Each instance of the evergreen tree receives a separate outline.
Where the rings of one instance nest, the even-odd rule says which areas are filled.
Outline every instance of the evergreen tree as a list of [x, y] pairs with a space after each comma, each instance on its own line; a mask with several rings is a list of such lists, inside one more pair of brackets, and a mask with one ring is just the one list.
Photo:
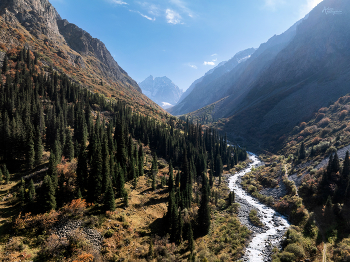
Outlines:
[[26, 154], [27, 166], [29, 169], [33, 169], [35, 161], [35, 155], [34, 144], [33, 137], [30, 135], [29, 139], [27, 143], [27, 152]]
[[1, 168], [0, 169], [0, 185], [2, 183], [3, 179], [3, 174]]
[[79, 186], [78, 188], [77, 195], [77, 199], [82, 199], [82, 194]]
[[112, 187], [112, 183], [109, 178], [107, 182], [107, 189], [106, 189], [104, 202], [105, 210], [110, 211], [114, 211], [115, 209], [115, 201], [114, 192]]
[[117, 196], [119, 197], [123, 197], [125, 191], [124, 187], [125, 181], [124, 177], [124, 173], [119, 163], [118, 162], [117, 175]]
[[5, 178], [6, 184], [9, 184], [10, 178], [10, 174], [5, 164], [3, 166], [3, 173]]
[[217, 154], [215, 166], [215, 174], [218, 178], [219, 176], [219, 186], [221, 183], [221, 178], [223, 171], [223, 166], [221, 158], [222, 157], [218, 154]]
[[195, 244], [193, 236], [193, 232], [192, 228], [191, 223], [188, 223], [188, 248], [192, 255], [194, 250]]
[[55, 190], [52, 184], [52, 182], [50, 176], [46, 175], [43, 182], [42, 187], [43, 196], [42, 199], [42, 206], [44, 209], [44, 211], [48, 211], [56, 209], [56, 205]]
[[74, 157], [74, 146], [72, 138], [71, 131], [68, 129], [67, 128], [66, 135], [66, 140], [64, 148], [64, 156], [71, 161]]
[[36, 192], [35, 193], [35, 188], [33, 180], [31, 178], [29, 185], [28, 191], [28, 195], [29, 203], [32, 204], [34, 203]]
[[170, 160], [169, 167], [169, 179], [168, 184], [169, 192], [171, 192], [172, 191], [174, 187], [174, 183], [173, 172], [172, 162]]
[[206, 176], [203, 176], [202, 193], [201, 201], [200, 206], [198, 212], [198, 224], [199, 232], [204, 235], [208, 234], [210, 226], [210, 220], [211, 218], [209, 204], [209, 188], [208, 182]]
[[19, 195], [20, 203], [22, 207], [25, 205], [25, 183], [23, 177], [21, 180], [21, 183], [19, 191]]
[[88, 189], [89, 193], [88, 196], [88, 200], [92, 202], [97, 202], [102, 193], [102, 164], [103, 166], [102, 159], [101, 146], [99, 141], [96, 141], [93, 146], [93, 152], [91, 164], [91, 168], [89, 178], [89, 184]]
[[124, 199], [124, 204], [127, 208], [129, 206], [128, 193], [125, 189], [124, 191], [123, 197]]
[[302, 142], [299, 150], [299, 154], [298, 156], [300, 160], [304, 159], [306, 156], [305, 146], [304, 142]]
[[77, 177], [77, 181], [79, 188], [79, 189], [83, 190], [87, 188], [88, 176], [87, 156], [86, 148], [85, 144], [81, 144], [77, 162], [77, 167], [76, 171]]
[[42, 164], [41, 163], [41, 161], [43, 153], [44, 148], [43, 147], [42, 139], [41, 135], [40, 128], [41, 127], [37, 126], [36, 133], [36, 138], [34, 142], [35, 157], [35, 161], [36, 165]]
[[235, 195], [234, 191], [231, 191], [229, 194], [229, 206], [231, 206], [235, 201]]
[[178, 230], [176, 236], [176, 240], [177, 244], [180, 244], [182, 242], [183, 228], [183, 221], [181, 212], [179, 212], [178, 217]]
[[2, 74], [6, 74], [6, 73], [8, 70], [8, 59], [6, 54], [3, 62], [2, 73]]
[[55, 155], [51, 149], [48, 169], [47, 173], [50, 177], [53, 184], [54, 188], [57, 188], [58, 184], [57, 164], [55, 157]]

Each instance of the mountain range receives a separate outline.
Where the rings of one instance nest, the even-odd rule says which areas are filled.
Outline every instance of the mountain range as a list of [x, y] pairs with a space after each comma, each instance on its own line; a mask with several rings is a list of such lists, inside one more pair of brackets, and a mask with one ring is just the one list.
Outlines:
[[155, 78], [151, 75], [143, 81], [139, 83], [143, 93], [152, 100], [163, 108], [165, 109], [171, 107], [177, 103], [184, 91], [177, 86], [168, 78], [164, 76], [165, 77], [157, 77]]
[[[177, 115], [195, 111], [206, 106], [208, 110], [201, 110], [202, 113], [210, 114], [213, 119], [222, 119], [217, 126], [227, 133], [231, 139], [245, 139], [256, 149], [263, 146], [273, 150], [284, 133], [288, 132], [296, 125], [311, 118], [318, 109], [329, 104], [350, 91], [350, 66], [348, 62], [350, 58], [350, 52], [348, 48], [350, 41], [350, 1], [325, 0], [311, 11], [306, 17], [298, 22], [281, 35], [275, 35], [257, 49], [247, 60], [240, 63], [229, 72], [211, 82], [203, 79], [183, 101], [168, 111]], [[323, 12], [325, 5], [337, 10], [343, 11], [339, 14], [331, 15]], [[201, 118], [200, 113], [197, 112], [197, 117]], [[241, 144], [245, 141], [239, 140]]]

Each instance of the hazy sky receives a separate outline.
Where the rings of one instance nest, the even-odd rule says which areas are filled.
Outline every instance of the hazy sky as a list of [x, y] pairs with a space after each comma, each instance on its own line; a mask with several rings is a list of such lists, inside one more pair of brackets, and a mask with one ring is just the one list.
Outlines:
[[182, 89], [187, 89], [193, 81], [199, 78], [219, 63], [232, 57], [239, 51], [252, 47], [256, 48], [275, 34], [281, 34], [315, 7], [322, 0], [150, 0], [146, 1], [130, 0], [50, 0], [63, 19], [77, 25], [105, 43], [108, 49], [121, 67], [136, 81], [140, 82], [150, 75], [157, 77], [167, 76]]

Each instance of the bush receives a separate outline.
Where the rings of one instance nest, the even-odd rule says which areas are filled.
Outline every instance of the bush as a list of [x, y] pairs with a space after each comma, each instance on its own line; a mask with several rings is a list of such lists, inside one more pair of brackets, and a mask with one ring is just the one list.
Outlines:
[[110, 229], [106, 231], [104, 235], [106, 238], [109, 238], [113, 236], [114, 232], [112, 229]]
[[296, 261], [295, 259], [295, 255], [292, 253], [286, 252], [282, 252], [280, 256], [280, 261], [283, 262], [292, 262]]
[[293, 253], [298, 259], [299, 257], [299, 259], [304, 257], [305, 255], [305, 253], [304, 248], [296, 243], [292, 243], [294, 244], [290, 244], [285, 248], [285, 252]]

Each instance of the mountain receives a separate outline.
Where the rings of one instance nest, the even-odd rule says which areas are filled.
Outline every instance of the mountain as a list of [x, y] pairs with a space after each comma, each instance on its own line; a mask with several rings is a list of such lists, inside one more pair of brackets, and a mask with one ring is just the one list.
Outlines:
[[[236, 54], [235, 56], [228, 61], [221, 62], [214, 68], [210, 70], [202, 77], [198, 79], [193, 83], [191, 85], [182, 96], [179, 101], [177, 105], [167, 110], [174, 115], [180, 115], [194, 111], [198, 109], [214, 102], [219, 98], [221, 92], [214, 94], [213, 90], [217, 84], [216, 80], [219, 79], [230, 72], [240, 64], [250, 58], [250, 56], [254, 53], [256, 49], [250, 48]], [[201, 95], [198, 97], [199, 92]]]
[[82, 29], [66, 20], [62, 19], [55, 9], [48, 0], [2, 0], [0, 3], [0, 24], [2, 29], [0, 32], [0, 51], [5, 52], [16, 48], [20, 48], [24, 46], [37, 54], [36, 56], [43, 65], [58, 72], [67, 74], [73, 80], [79, 83], [93, 92], [98, 92], [108, 97], [114, 97], [122, 100], [133, 106], [139, 106], [146, 105], [150, 108], [156, 108], [161, 109], [143, 94], [136, 81], [131, 78], [118, 64], [113, 58], [102, 41], [98, 39], [94, 38], [88, 33]]
[[[217, 85], [211, 85], [213, 91], [206, 96], [211, 97], [219, 96], [217, 100], [224, 99], [210, 108], [212, 119], [224, 119], [217, 124], [223, 131], [227, 132], [230, 139], [237, 139], [243, 145], [248, 141], [252, 149], [258, 150], [264, 147], [276, 151], [283, 135], [293, 129], [295, 125], [310, 118], [321, 108], [336, 100], [350, 91], [350, 51], [347, 47], [350, 43], [350, 1], [325, 0], [311, 11], [308, 16], [301, 20], [284, 33], [273, 37], [266, 43], [261, 45], [249, 59], [239, 65], [233, 70], [216, 81]], [[343, 13], [332, 15], [323, 11], [325, 6]], [[199, 100], [204, 98], [198, 90], [196, 94]], [[209, 110], [203, 110], [207, 115]], [[193, 92], [197, 91], [196, 87]]]
[[157, 77], [155, 78], [151, 75], [143, 81], [139, 83], [143, 93], [152, 100], [159, 105], [164, 108], [170, 107], [178, 102], [183, 92], [180, 88], [173, 83], [169, 78], [165, 77]]

